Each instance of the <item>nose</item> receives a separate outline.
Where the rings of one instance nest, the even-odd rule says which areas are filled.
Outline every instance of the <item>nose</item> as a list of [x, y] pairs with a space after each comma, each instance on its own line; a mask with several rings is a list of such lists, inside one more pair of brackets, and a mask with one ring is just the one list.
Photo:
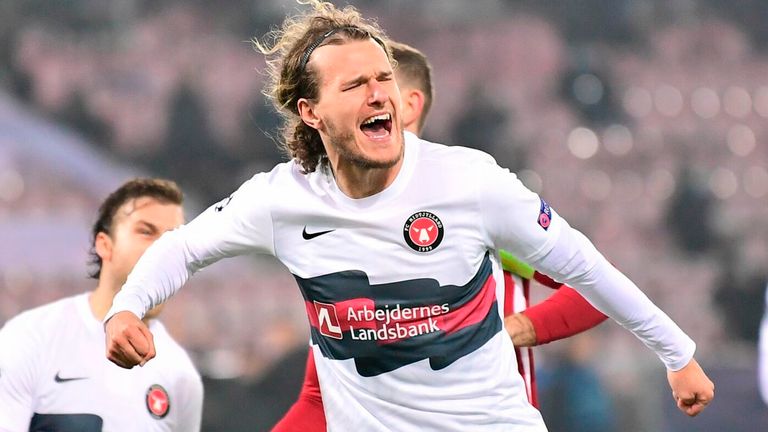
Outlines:
[[384, 86], [377, 79], [373, 78], [368, 82], [368, 104], [372, 106], [378, 106], [382, 105], [386, 102], [388, 98], [388, 94]]

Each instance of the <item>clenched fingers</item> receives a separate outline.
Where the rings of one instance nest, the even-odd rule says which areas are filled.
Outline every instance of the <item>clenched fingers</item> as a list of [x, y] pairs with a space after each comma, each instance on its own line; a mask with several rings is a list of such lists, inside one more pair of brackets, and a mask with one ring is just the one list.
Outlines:
[[678, 408], [687, 415], [693, 417], [701, 413], [712, 400], [714, 396], [714, 390], [710, 391], [706, 391], [701, 393], [679, 395], [673, 394]]
[[137, 365], [143, 366], [147, 361], [154, 357], [155, 352], [152, 334], [146, 326], [137, 316], [130, 312], [120, 312], [109, 319], [105, 326], [107, 358], [118, 366], [129, 369]]

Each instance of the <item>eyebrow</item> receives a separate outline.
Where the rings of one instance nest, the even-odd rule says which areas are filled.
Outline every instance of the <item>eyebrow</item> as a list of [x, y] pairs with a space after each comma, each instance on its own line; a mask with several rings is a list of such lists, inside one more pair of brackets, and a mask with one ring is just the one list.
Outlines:
[[155, 232], [159, 232], [159, 228], [155, 225], [151, 223], [144, 220], [140, 220], [136, 222], [137, 227], [139, 225], [144, 225], [151, 229], [151, 230]]
[[[357, 85], [362, 84], [368, 81], [368, 77], [361, 75], [347, 81], [342, 82], [342, 88], [346, 88], [353, 85]], [[383, 71], [376, 74], [376, 78], [379, 79], [392, 77], [394, 75], [393, 71]]]

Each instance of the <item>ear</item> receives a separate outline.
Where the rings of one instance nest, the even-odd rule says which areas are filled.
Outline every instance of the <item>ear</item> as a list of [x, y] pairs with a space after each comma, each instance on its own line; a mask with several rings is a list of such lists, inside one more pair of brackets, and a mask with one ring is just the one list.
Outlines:
[[102, 259], [102, 263], [111, 261], [111, 257], [113, 249], [113, 242], [110, 236], [103, 232], [99, 232], [96, 236], [94, 244], [94, 249], [98, 256]]
[[322, 120], [317, 116], [314, 103], [305, 98], [300, 98], [297, 103], [298, 112], [303, 122], [314, 129], [319, 129], [322, 124]]
[[403, 126], [406, 130], [417, 131], [424, 107], [425, 97], [422, 91], [415, 89], [409, 89], [401, 91], [403, 107]]

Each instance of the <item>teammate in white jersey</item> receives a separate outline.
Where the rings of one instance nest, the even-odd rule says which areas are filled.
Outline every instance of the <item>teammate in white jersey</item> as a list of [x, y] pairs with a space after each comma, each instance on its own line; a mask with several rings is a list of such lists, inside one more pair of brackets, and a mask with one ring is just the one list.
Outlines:
[[155, 179], [137, 179], [126, 183], [110, 195], [101, 206], [93, 231], [93, 263], [96, 267], [91, 276], [99, 281], [94, 291], [67, 298], [24, 312], [8, 321], [0, 332], [0, 432], [46, 431], [69, 432], [120, 431], [196, 431], [200, 429], [203, 393], [202, 381], [185, 351], [172, 339], [156, 316], [161, 308], [155, 308], [143, 318], [154, 335], [154, 342], [159, 353], [156, 360], [142, 368], [128, 370], [116, 367], [104, 358], [105, 342], [102, 321], [113, 299], [141, 254], [163, 233], [183, 223], [182, 194], [174, 182]]
[[350, 6], [340, 11], [330, 4], [312, 1], [312, 11], [286, 20], [266, 51], [271, 74], [269, 91], [285, 118], [285, 146], [294, 159], [252, 178], [228, 198], [208, 209], [189, 224], [166, 234], [147, 251], [129, 277], [106, 317], [108, 357], [125, 368], [144, 364], [156, 355], [150, 332], [139, 318], [175, 293], [193, 273], [222, 258], [252, 252], [275, 255], [295, 276], [306, 302], [328, 430], [471, 430], [546, 431], [540, 415], [530, 404], [515, 366], [513, 345], [505, 331], [495, 289], [502, 275], [496, 252], [502, 246], [542, 272], [577, 289], [591, 303], [639, 337], [666, 365], [671, 389], [680, 409], [690, 415], [698, 414], [714, 396], [714, 386], [694, 359], [695, 343], [555, 211], [484, 152], [430, 143], [403, 131], [400, 98], [384, 33]]

